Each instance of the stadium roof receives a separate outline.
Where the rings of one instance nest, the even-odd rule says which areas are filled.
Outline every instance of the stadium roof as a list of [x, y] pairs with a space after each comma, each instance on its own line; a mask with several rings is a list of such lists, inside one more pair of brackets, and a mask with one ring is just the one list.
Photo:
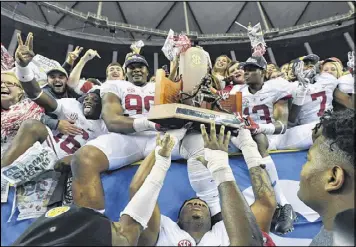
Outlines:
[[[105, 2], [82, 2], [78, 1], [66, 2], [5, 2], [1, 1], [2, 13], [3, 14], [26, 18], [37, 24], [37, 26], [53, 30], [59, 33], [68, 31], [83, 35], [83, 38], [94, 35], [102, 38], [109, 37], [124, 44], [140, 39], [158, 44], [163, 42], [169, 29], [173, 29], [176, 32], [185, 32], [189, 29], [189, 34], [200, 37], [199, 40], [214, 40], [216, 35], [247, 33], [244, 29], [234, 23], [236, 21], [246, 26], [250, 23], [254, 25], [260, 22], [265, 32], [269, 30], [287, 30], [292, 27], [315, 22], [325, 19], [354, 12], [354, 3], [337, 1], [333, 2], [222, 2], [141, 2]], [[189, 21], [187, 26], [186, 19]]]

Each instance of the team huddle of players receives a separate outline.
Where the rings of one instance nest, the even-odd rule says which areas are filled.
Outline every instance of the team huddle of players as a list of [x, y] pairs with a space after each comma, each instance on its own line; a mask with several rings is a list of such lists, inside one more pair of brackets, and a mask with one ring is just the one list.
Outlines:
[[[207, 160], [206, 143], [200, 132], [190, 129], [188, 125], [181, 129], [167, 130], [148, 120], [146, 116], [154, 102], [155, 84], [148, 81], [148, 64], [143, 56], [136, 54], [128, 56], [123, 67], [116, 63], [111, 64], [106, 68], [107, 79], [101, 86], [87, 85], [80, 80], [81, 72], [87, 62], [99, 55], [94, 50], [88, 50], [69, 75], [61, 67], [50, 71], [54, 76], [51, 87], [56, 88], [64, 85], [59, 80], [64, 79], [66, 85], [82, 95], [79, 99], [69, 98], [56, 99], [47, 94], [39, 85], [28, 66], [33, 58], [33, 36], [30, 32], [25, 43], [18, 37], [19, 46], [15, 54], [16, 62], [15, 73], [29, 99], [38, 104], [48, 114], [54, 114], [59, 119], [73, 120], [80, 131], [74, 135], [66, 135], [50, 128], [38, 120], [26, 120], [22, 124], [13, 140], [2, 157], [2, 168], [10, 166], [37, 142], [54, 151], [57, 159], [56, 170], [71, 165], [73, 198], [69, 198], [67, 202], [103, 213], [105, 209], [104, 191], [101, 181], [100, 174], [105, 171], [118, 169], [154, 155], [157, 144], [157, 133], [169, 135], [173, 141], [170, 156], [172, 160], [183, 159], [187, 160], [189, 180], [199, 199], [193, 199], [184, 204], [182, 210], [189, 205], [207, 209], [211, 217], [217, 216], [222, 211], [216, 179], [213, 172], [202, 164], [201, 156]], [[292, 66], [295, 81], [288, 81], [281, 75], [273, 78], [264, 57], [252, 57], [243, 63], [224, 64], [221, 57], [216, 60], [216, 67], [223, 66], [230, 81], [223, 79], [217, 81], [221, 84], [217, 93], [228, 90], [231, 94], [242, 91], [243, 116], [236, 116], [240, 118], [247, 118], [249, 124], [240, 128], [248, 130], [258, 147], [257, 159], [264, 164], [277, 201], [277, 210], [271, 215], [275, 221], [270, 231], [282, 234], [292, 231], [296, 215], [281, 190], [275, 165], [268, 151], [284, 149], [308, 149], [312, 144], [313, 129], [325, 111], [333, 108], [333, 101], [347, 108], [353, 108], [354, 80], [352, 74], [342, 75], [337, 61], [331, 59], [322, 61], [320, 71], [316, 73], [316, 65], [309, 66], [306, 59], [301, 59]], [[125, 211], [145, 229], [145, 240], [154, 245], [175, 245], [186, 239], [190, 244], [198, 239], [186, 233], [184, 224], [178, 224], [160, 214], [157, 204], [148, 223], [135, 213], [135, 206], [128, 211], [129, 204]], [[212, 240], [219, 235], [217, 245], [228, 245], [230, 234], [226, 232], [224, 223], [215, 223], [209, 236], [199, 237], [200, 245], [212, 245]], [[235, 141], [230, 142], [229, 149], [238, 149], [242, 151], [249, 166], [243, 144]], [[167, 158], [156, 151], [156, 161], [161, 159], [164, 164]], [[259, 226], [263, 232], [269, 232], [269, 228]], [[137, 186], [135, 193], [139, 191], [141, 186]], [[267, 74], [273, 79], [265, 79]], [[168, 168], [162, 165], [164, 172]], [[163, 142], [168, 142], [166, 135]]]

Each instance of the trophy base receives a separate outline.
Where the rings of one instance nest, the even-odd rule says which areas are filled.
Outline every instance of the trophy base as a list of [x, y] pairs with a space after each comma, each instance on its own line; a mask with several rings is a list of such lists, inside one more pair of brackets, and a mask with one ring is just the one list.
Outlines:
[[225, 125], [229, 129], [236, 129], [241, 123], [234, 115], [202, 108], [194, 107], [189, 105], [174, 103], [172, 104], [165, 104], [155, 105], [151, 107], [148, 116], [149, 120], [159, 124], [164, 127], [172, 129], [182, 128], [185, 124], [189, 122], [193, 122], [193, 129], [200, 129], [200, 124], [209, 124], [214, 121], [218, 129], [221, 128], [218, 126]]

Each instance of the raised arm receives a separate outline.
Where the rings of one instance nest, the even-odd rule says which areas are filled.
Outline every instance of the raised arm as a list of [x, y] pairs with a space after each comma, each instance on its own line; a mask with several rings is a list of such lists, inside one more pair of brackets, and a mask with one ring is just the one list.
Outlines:
[[57, 101], [52, 97], [45, 93], [40, 87], [34, 76], [34, 73], [28, 65], [32, 60], [34, 56], [33, 47], [33, 34], [29, 32], [26, 41], [24, 45], [20, 34], [17, 34], [18, 43], [19, 45], [17, 49], [15, 54], [16, 66], [16, 75], [28, 97], [34, 101], [48, 112], [53, 112], [57, 107]]
[[346, 107], [351, 109], [355, 109], [354, 106], [354, 94], [351, 95], [353, 96], [347, 95], [349, 94], [344, 93], [337, 88], [334, 91], [333, 95], [333, 99], [338, 103]]
[[[146, 168], [140, 170], [146, 170], [150, 164], [155, 159], [155, 163], [149, 174], [145, 179], [142, 185], [131, 199], [121, 215], [119, 222], [113, 224], [117, 226], [116, 228], [120, 230], [117, 235], [118, 240], [123, 238], [127, 240], [123, 245], [128, 245], [137, 246], [139, 238], [142, 231], [152, 231], [152, 236], [147, 238], [151, 243], [146, 242], [145, 244], [154, 245], [157, 239], [159, 230], [159, 222], [156, 222], [156, 229], [149, 229], [152, 217], [152, 214], [157, 207], [157, 201], [159, 193], [162, 187], [167, 172], [171, 164], [171, 152], [176, 142], [175, 139], [166, 134], [162, 142], [162, 146], [157, 146], [155, 152], [155, 158], [151, 157], [147, 157], [147, 163], [144, 164]], [[142, 174], [135, 178], [141, 177]], [[149, 235], [146, 234], [144, 237]], [[159, 140], [159, 133], [158, 138]]]
[[269, 232], [272, 220], [277, 204], [274, 191], [272, 187], [271, 182], [267, 173], [263, 164], [262, 166], [262, 156], [258, 150], [257, 143], [253, 139], [249, 130], [245, 129], [240, 129], [239, 133], [237, 137], [233, 137], [231, 141], [234, 145], [242, 151], [245, 161], [249, 170], [250, 177], [255, 200], [251, 206], [251, 210], [256, 218], [257, 223], [261, 230], [267, 233]]
[[81, 77], [82, 71], [87, 62], [91, 60], [95, 57], [97, 57], [101, 58], [97, 52], [96, 50], [89, 49], [85, 54], [79, 61], [73, 69], [70, 74], [67, 83], [67, 85], [72, 88], [76, 88], [77, 87]]
[[[140, 246], [154, 246], [157, 241], [160, 228], [160, 212], [159, 207], [157, 202], [156, 204], [153, 213], [148, 223], [147, 229], [143, 231], [139, 239], [138, 244]], [[155, 163], [155, 151], [152, 151], [144, 160], [139, 167], [134, 176], [131, 182], [130, 187], [130, 201], [136, 193], [141, 187], [147, 177], [151, 171], [153, 166]], [[159, 138], [157, 141], [159, 142]]]
[[65, 61], [62, 66], [66, 71], [69, 75], [71, 72], [75, 61], [79, 56], [79, 55], [83, 49], [82, 47], [77, 46], [74, 51], [68, 53], [67, 57]]
[[124, 111], [121, 105], [121, 101], [118, 96], [112, 93], [105, 93], [102, 99], [102, 117], [104, 120], [107, 127], [110, 132], [121, 133], [128, 134], [126, 133], [140, 132], [146, 130], [150, 130], [148, 129], [155, 130], [156, 128], [156, 124], [150, 121], [145, 118], [140, 118], [136, 119], [128, 117], [123, 115]]
[[228, 161], [228, 154], [227, 152], [230, 139], [230, 133], [229, 131], [225, 137], [224, 130], [224, 126], [221, 127], [219, 137], [216, 136], [215, 123], [211, 123], [210, 137], [206, 132], [204, 124], [201, 126], [201, 130], [205, 145], [205, 159], [207, 162], [207, 166], [211, 173], [214, 180], [218, 187], [220, 199], [223, 220], [230, 242], [230, 246], [255, 246], [263, 244], [262, 235], [259, 229], [253, 214], [243, 195], [238, 187]]

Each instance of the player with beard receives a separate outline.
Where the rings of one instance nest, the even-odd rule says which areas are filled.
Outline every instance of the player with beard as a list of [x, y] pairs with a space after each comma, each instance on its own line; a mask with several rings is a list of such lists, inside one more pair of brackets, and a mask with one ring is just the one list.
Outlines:
[[[147, 246], [217, 246], [262, 245], [262, 236], [252, 212], [237, 185], [228, 162], [228, 156], [227, 151], [231, 132], [224, 134], [225, 127], [221, 126], [219, 135], [216, 135], [215, 124], [211, 123], [210, 135], [206, 134], [205, 125], [201, 126], [205, 149], [202, 157], [198, 157], [200, 162], [193, 164], [188, 164], [188, 173], [190, 182], [198, 197], [184, 201], [178, 213], [178, 221], [176, 222], [161, 214], [157, 203], [147, 228], [141, 235], [137, 244]], [[245, 135], [241, 134], [234, 141], [245, 153], [250, 165], [255, 166], [256, 171], [262, 168], [258, 165], [262, 159], [258, 152], [256, 143], [252, 139], [248, 130], [243, 130]], [[130, 185], [130, 197], [136, 196], [151, 169], [153, 164], [143, 163], [138, 169]], [[259, 185], [265, 186], [262, 193], [274, 192], [269, 181], [266, 173]], [[217, 210], [221, 211], [222, 217], [213, 219], [212, 214]], [[270, 222], [275, 208], [274, 207], [269, 217]], [[273, 246], [269, 240], [266, 246]], [[255, 197], [260, 198], [261, 192]], [[155, 153], [151, 153], [152, 159]], [[205, 202], [202, 197], [208, 199]], [[256, 199], [258, 205], [260, 200]]]
[[17, 239], [13, 245], [18, 246], [29, 246], [33, 245], [50, 246], [74, 246], [78, 245], [99, 246], [136, 246], [139, 238], [143, 230], [145, 230], [157, 200], [167, 172], [171, 164], [171, 153], [175, 143], [175, 139], [166, 134], [162, 141], [157, 136], [157, 143], [153, 156], [148, 157], [144, 160], [142, 165], [149, 162], [152, 169], [140, 189], [121, 213], [119, 221], [113, 222], [105, 216], [92, 209], [74, 205], [52, 208], [39, 218]]
[[28, 120], [22, 124], [11, 146], [4, 155], [1, 161], [1, 167], [10, 165], [14, 161], [36, 142], [38, 141], [44, 145], [53, 149], [59, 159], [72, 154], [89, 140], [93, 139], [102, 134], [107, 133], [107, 129], [104, 122], [100, 117], [101, 111], [101, 103], [99, 90], [90, 92], [78, 100], [69, 98], [65, 98], [57, 100], [47, 94], [40, 88], [38, 83], [35, 79], [32, 71], [28, 66], [34, 56], [33, 48], [33, 36], [30, 32], [24, 45], [20, 35], [18, 35], [18, 47], [15, 54], [16, 64], [16, 75], [21, 82], [21, 84], [29, 98], [44, 108], [47, 113], [52, 113], [58, 116], [59, 119], [72, 119], [81, 130], [81, 134], [76, 136], [62, 134], [57, 131], [52, 132], [48, 127], [36, 120]]
[[300, 200], [319, 214], [323, 222], [323, 226], [321, 230], [311, 243], [312, 246], [333, 246], [333, 240], [332, 232], [334, 229], [334, 220], [337, 214], [351, 208], [355, 208], [355, 203], [354, 199], [355, 193], [355, 165], [354, 161], [355, 155], [355, 148], [354, 143], [355, 129], [354, 110], [347, 109], [343, 111], [335, 112], [328, 111], [324, 113], [320, 123], [314, 128], [315, 134], [313, 137], [314, 142], [308, 153], [307, 158], [300, 175], [300, 188], [297, 194]]
[[278, 135], [286, 132], [288, 120], [288, 101], [291, 97], [291, 93], [288, 91], [288, 87], [280, 86], [288, 84], [286, 80], [279, 78], [264, 83], [264, 79], [267, 63], [263, 57], [250, 57], [243, 66], [246, 85], [238, 89], [242, 94], [242, 100], [243, 114], [247, 116], [251, 125], [245, 127], [251, 130], [254, 139], [258, 144], [259, 151], [263, 158], [263, 162], [266, 166], [266, 170], [272, 182], [278, 204], [280, 205], [276, 211], [276, 223], [273, 230], [279, 234], [284, 234], [293, 230], [293, 223], [296, 217], [292, 207], [288, 202], [281, 189], [277, 172], [274, 162], [268, 152], [269, 143], [265, 135]]
[[[154, 102], [155, 84], [148, 82], [148, 64], [143, 56], [135, 54], [127, 58], [124, 65], [128, 81], [108, 80], [101, 86], [102, 108], [102, 117], [110, 133], [99, 137], [89, 142], [76, 153], [71, 163], [73, 175], [73, 196], [74, 202], [78, 205], [97, 209], [103, 211], [105, 208], [105, 204], [103, 188], [101, 183], [100, 174], [105, 171], [117, 169], [143, 159], [154, 149], [156, 132], [160, 129], [159, 125], [148, 120], [146, 116], [151, 106]], [[193, 138], [193, 142], [185, 138], [182, 140], [187, 130], [183, 128], [178, 130], [170, 130], [169, 133], [176, 135], [177, 139], [183, 143], [177, 143], [172, 154], [172, 158], [177, 159], [182, 157], [188, 160], [187, 162], [199, 162], [194, 158], [203, 152], [203, 141], [199, 133], [191, 133], [187, 135]]]

